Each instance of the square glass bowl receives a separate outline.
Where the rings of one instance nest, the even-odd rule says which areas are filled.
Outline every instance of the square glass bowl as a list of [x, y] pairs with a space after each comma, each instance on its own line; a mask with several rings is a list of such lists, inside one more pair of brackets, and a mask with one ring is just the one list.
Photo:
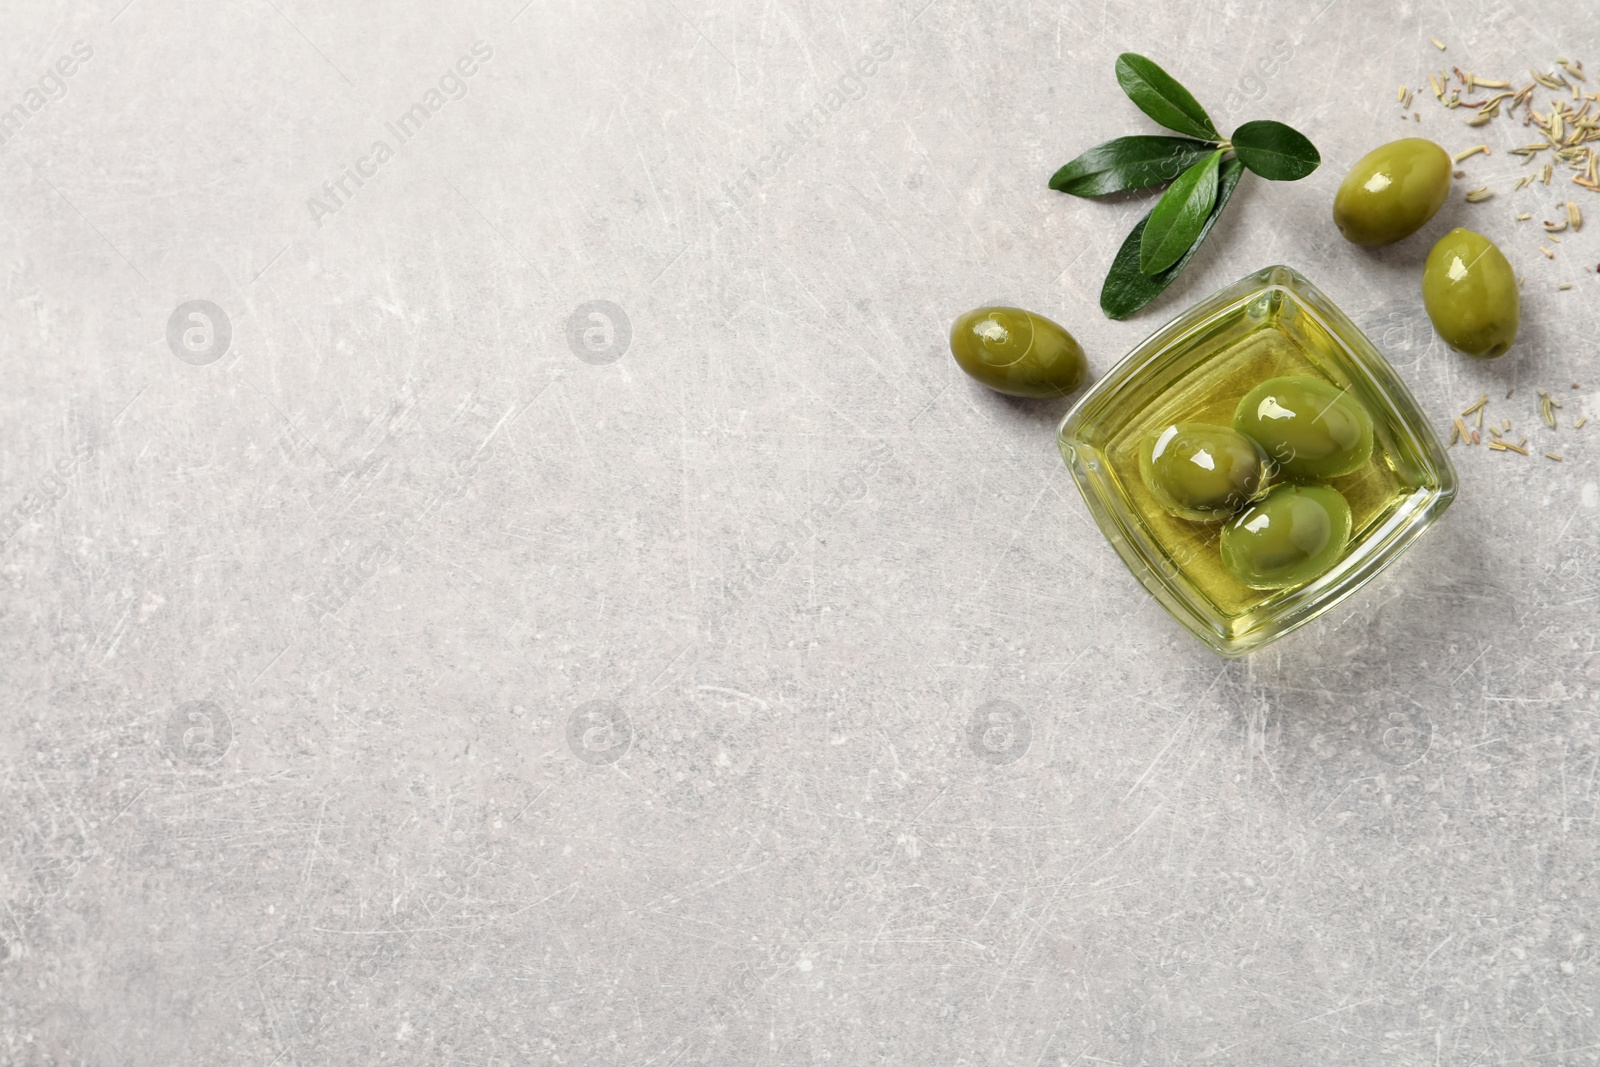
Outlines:
[[[1203, 300], [1136, 347], [1074, 406], [1060, 424], [1057, 440], [1079, 490], [1103, 533], [1136, 577], [1178, 622], [1222, 656], [1238, 656], [1259, 649], [1320, 615], [1365, 584], [1399, 556], [1453, 502], [1458, 480], [1443, 446], [1392, 367], [1347, 316], [1310, 282], [1287, 266], [1263, 269]], [[1144, 441], [1175, 421], [1230, 425], [1239, 398], [1267, 378], [1310, 374], [1349, 391], [1372, 415], [1375, 433], [1371, 461], [1352, 474], [1327, 480], [1352, 506], [1352, 533], [1347, 551], [1331, 569], [1304, 585], [1280, 590], [1254, 590], [1235, 581], [1222, 566], [1218, 546], [1222, 523], [1197, 523], [1173, 517], [1156, 504], [1139, 476], [1138, 449]]]

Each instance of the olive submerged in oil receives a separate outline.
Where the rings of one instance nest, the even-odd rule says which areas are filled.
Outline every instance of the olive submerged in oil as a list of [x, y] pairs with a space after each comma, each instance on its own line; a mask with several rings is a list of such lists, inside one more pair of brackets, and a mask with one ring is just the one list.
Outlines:
[[1373, 446], [1372, 418], [1363, 405], [1349, 393], [1320, 378], [1304, 375], [1275, 377], [1256, 386], [1240, 400], [1234, 416], [1234, 428], [1259, 443], [1285, 477], [1298, 479], [1335, 477], [1351, 473], [1369, 461]]
[[1269, 468], [1266, 455], [1254, 441], [1229, 427], [1196, 423], [1172, 424], [1145, 442], [1139, 457], [1141, 478], [1154, 499], [1172, 515], [1195, 521], [1218, 521], [1230, 517], [1254, 497], [1264, 484]]
[[1352, 526], [1350, 506], [1338, 491], [1325, 485], [1285, 485], [1276, 486], [1222, 528], [1220, 547], [1223, 564], [1236, 581], [1253, 589], [1279, 589], [1302, 585], [1322, 575], [1336, 563], [1348, 545]]

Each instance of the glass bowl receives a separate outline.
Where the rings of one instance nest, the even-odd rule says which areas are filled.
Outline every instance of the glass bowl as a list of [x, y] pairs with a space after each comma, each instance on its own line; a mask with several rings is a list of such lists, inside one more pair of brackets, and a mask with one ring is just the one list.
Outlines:
[[[1299, 273], [1283, 265], [1254, 273], [1193, 306], [1135, 348], [1070, 410], [1059, 426], [1058, 442], [1069, 469], [1097, 524], [1136, 578], [1180, 624], [1222, 656], [1239, 656], [1263, 647], [1327, 611], [1390, 565], [1453, 501], [1458, 481], [1444, 447], [1390, 364], [1345, 314]], [[1260, 590], [1244, 587], [1223, 569], [1217, 547], [1222, 523], [1196, 523], [1169, 515], [1154, 501], [1140, 478], [1137, 451], [1142, 442], [1173, 422], [1231, 424], [1234, 408], [1245, 393], [1265, 379], [1290, 374], [1316, 376], [1350, 392], [1373, 416], [1375, 435], [1371, 461], [1350, 475], [1327, 479], [1350, 503], [1353, 522], [1349, 547], [1331, 569], [1305, 584], [1286, 589]]]

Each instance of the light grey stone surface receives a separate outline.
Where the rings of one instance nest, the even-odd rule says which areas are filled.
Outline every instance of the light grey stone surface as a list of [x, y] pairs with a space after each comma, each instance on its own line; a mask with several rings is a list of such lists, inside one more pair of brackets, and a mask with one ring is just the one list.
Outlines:
[[[1600, 200], [1564, 180], [1512, 194], [1520, 127], [1467, 130], [1424, 87], [1444, 62], [1495, 76], [1565, 56], [1600, 63], [1592, 3], [930, 3], [470, 0], [460, 4], [25, 0], [0, 14], [4, 104], [27, 117], [0, 148], [3, 252], [0, 549], [0, 1064], [1557, 1064], [1595, 1061], [1600, 502], [1595, 463], [1600, 419]], [[1097, 374], [1187, 303], [1274, 261], [1298, 266], [1375, 336], [1439, 426], [1480, 393], [1538, 447], [1533, 458], [1455, 448], [1463, 489], [1454, 509], [1394, 569], [1316, 624], [1246, 660], [1223, 662], [1185, 634], [1143, 593], [1090, 522], [1052, 442], [1061, 406], [1007, 401], [962, 378], [944, 351], [949, 319], [992, 299], [1037, 308], [1076, 332]], [[1296, 185], [1248, 180], [1210, 244], [1162, 302], [1127, 324], [1097, 312], [1099, 281], [1144, 202], [1085, 203], [1046, 191], [1052, 169], [1103, 138], [1154, 129], [1115, 89], [1111, 63], [1126, 48], [1166, 63], [1227, 123], [1278, 116], [1311, 133], [1326, 165]], [[1327, 217], [1339, 177], [1368, 148], [1407, 133], [1496, 149], [1462, 165], [1495, 199], [1450, 205], [1416, 240], [1374, 253], [1346, 246]], [[1419, 265], [1434, 237], [1461, 222], [1497, 238], [1526, 279], [1524, 334], [1512, 357], [1482, 365], [1445, 352], [1419, 309]], [[1571, 191], [1597, 221], [1544, 258], [1536, 228]], [[438, 108], [406, 143], [387, 128], [445, 78]], [[876, 48], [879, 64], [828, 112], [829, 87]], [[1563, 400], [1560, 431], [1538, 425], [1538, 388]], [[58, 83], [47, 74], [78, 42], [93, 54]], [[1406, 123], [1393, 97], [1400, 83], [1422, 90]]]

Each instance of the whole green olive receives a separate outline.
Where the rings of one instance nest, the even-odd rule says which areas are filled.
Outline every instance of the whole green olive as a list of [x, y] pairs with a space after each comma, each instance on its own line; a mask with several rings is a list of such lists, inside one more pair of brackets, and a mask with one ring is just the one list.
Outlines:
[[1520, 319], [1520, 292], [1515, 272], [1497, 247], [1483, 235], [1464, 228], [1456, 228], [1440, 239], [1429, 253], [1424, 268], [1422, 286], [1424, 305], [1437, 333], [1447, 344], [1472, 356], [1492, 359], [1506, 353], [1516, 337]]
[[1082, 385], [1088, 370], [1082, 347], [1064, 328], [1044, 317], [1017, 307], [982, 307], [961, 315], [951, 327], [950, 344], [954, 359], [966, 373], [989, 388], [1009, 395], [1038, 398], [1067, 396]]
[[1259, 443], [1284, 476], [1295, 479], [1335, 477], [1353, 472], [1368, 462], [1372, 452], [1374, 431], [1370, 414], [1351, 394], [1322, 379], [1308, 376], [1285, 376], [1262, 382], [1241, 399], [1234, 415], [1234, 428]]
[[1220, 539], [1220, 553], [1225, 568], [1234, 579], [1252, 589], [1280, 589], [1301, 585], [1322, 575], [1336, 563], [1347, 548], [1351, 531], [1351, 510], [1340, 492], [1326, 485], [1278, 485], [1223, 527]]
[[1177, 517], [1197, 521], [1225, 520], [1247, 504], [1263, 486], [1269, 471], [1267, 456], [1254, 441], [1229, 427], [1188, 423], [1170, 425], [1144, 442], [1139, 454], [1139, 467], [1144, 484], [1161, 507]]
[[1453, 161], [1443, 147], [1423, 138], [1406, 138], [1380, 146], [1357, 161], [1341, 184], [1334, 201], [1333, 213], [1336, 224], [1347, 241], [1366, 246], [1390, 244], [1411, 235], [1429, 221], [1444, 203], [1450, 191]]

